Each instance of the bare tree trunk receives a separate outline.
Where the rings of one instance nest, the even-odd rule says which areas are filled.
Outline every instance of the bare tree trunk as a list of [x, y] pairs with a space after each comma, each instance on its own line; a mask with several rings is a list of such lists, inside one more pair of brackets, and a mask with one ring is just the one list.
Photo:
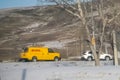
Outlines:
[[92, 0], [91, 5], [91, 11], [92, 17], [91, 15], [92, 21], [92, 30], [93, 28], [92, 35], [93, 35], [92, 38], [92, 43], [94, 50], [95, 51], [91, 51], [94, 53], [95, 61], [95, 65], [98, 66], [100, 65], [99, 57], [99, 53], [97, 53], [96, 49], [96, 45], [95, 32], [95, 27], [93, 17], [93, 0]]
[[[92, 45], [91, 42], [91, 38], [89, 29], [87, 25], [87, 20], [86, 22], [85, 16], [81, 7], [81, 5], [80, 0], [77, 0], [78, 5], [78, 9], [80, 13], [81, 18], [83, 25], [85, 28], [87, 33], [88, 39], [90, 42], [90, 44], [89, 44], [94, 56], [95, 60], [95, 66], [99, 66], [100, 65], [98, 55], [97, 57], [96, 50], [96, 44]], [[95, 35], [94, 38], [95, 40]], [[92, 15], [93, 15], [93, 14], [92, 13]], [[93, 24], [93, 26], [94, 26], [94, 25]], [[94, 32], [93, 31], [93, 33], [94, 33]]]

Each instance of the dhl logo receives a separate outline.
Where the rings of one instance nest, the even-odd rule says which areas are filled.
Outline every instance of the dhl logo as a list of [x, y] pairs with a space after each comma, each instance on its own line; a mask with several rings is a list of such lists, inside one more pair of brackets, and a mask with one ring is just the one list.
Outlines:
[[32, 52], [40, 52], [40, 49], [32, 49]]

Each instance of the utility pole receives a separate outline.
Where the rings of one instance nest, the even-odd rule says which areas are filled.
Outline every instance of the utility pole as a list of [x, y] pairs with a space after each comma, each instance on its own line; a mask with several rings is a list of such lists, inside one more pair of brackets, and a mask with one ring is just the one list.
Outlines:
[[116, 43], [116, 35], [114, 29], [113, 31], [113, 43], [114, 55], [114, 65], [117, 66], [118, 66], [118, 56]]

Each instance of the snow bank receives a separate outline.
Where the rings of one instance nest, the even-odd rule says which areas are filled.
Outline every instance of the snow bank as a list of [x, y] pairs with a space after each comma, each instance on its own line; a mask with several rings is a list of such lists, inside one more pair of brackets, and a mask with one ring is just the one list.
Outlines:
[[85, 61], [87, 62], [75, 61], [68, 61], [54, 62], [50, 61], [52, 62], [37, 62], [33, 63], [35, 62], [21, 63], [0, 63], [0, 80], [120, 80], [120, 66], [115, 67], [115, 66], [110, 65], [106, 66], [95, 67], [93, 64], [89, 65], [85, 65], [89, 62]]

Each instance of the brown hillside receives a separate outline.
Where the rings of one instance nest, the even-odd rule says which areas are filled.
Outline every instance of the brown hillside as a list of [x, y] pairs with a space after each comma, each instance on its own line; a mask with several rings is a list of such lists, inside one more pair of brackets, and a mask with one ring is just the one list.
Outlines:
[[[56, 51], [61, 53], [62, 57], [75, 56], [79, 56], [83, 51], [88, 50], [89, 47], [86, 41], [87, 39], [86, 33], [85, 29], [81, 26], [80, 20], [74, 16], [68, 13], [63, 9], [62, 9], [57, 6], [46, 6], [42, 7], [28, 7], [24, 8], [8, 9], [0, 10], [0, 60], [7, 59], [14, 59], [19, 57], [19, 53], [21, 52], [23, 47], [30, 46], [46, 46], [52, 48]], [[120, 28], [119, 21], [120, 14], [117, 18], [108, 25], [106, 25], [104, 38], [104, 42], [111, 46], [112, 42], [112, 37], [111, 33], [113, 29], [116, 30], [117, 38], [117, 45], [119, 50], [120, 48], [119, 49], [120, 41]], [[99, 38], [99, 34], [101, 29], [101, 22], [97, 12], [95, 8], [94, 10], [93, 15], [94, 16], [94, 20], [96, 27], [96, 32], [95, 32], [98, 38]], [[115, 13], [112, 12], [114, 11], [109, 12], [109, 15], [107, 12], [107, 8], [108, 6], [110, 10], [110, 6], [105, 5], [105, 10], [103, 10], [104, 14], [109, 18], [111, 18]], [[89, 13], [87, 16], [87, 20], [88, 19], [90, 18], [92, 14]], [[91, 25], [92, 25], [90, 21], [89, 26], [90, 26], [89, 29], [92, 30]], [[112, 51], [111, 47], [109, 52], [112, 52], [111, 49]], [[119, 2], [118, 5], [118, 11], [119, 9]], [[105, 45], [104, 43], [103, 47]], [[99, 44], [99, 39], [98, 42]]]
[[[66, 57], [66, 53], [68, 49], [70, 50], [69, 53], [69, 55], [80, 55], [80, 44], [78, 44], [78, 40], [77, 42], [79, 35], [78, 37], [79, 32], [78, 31], [80, 23], [79, 23], [78, 19], [68, 13], [62, 9], [57, 7], [58, 6], [48, 6], [46, 7], [37, 8], [35, 7], [26, 8], [16, 9], [0, 10], [0, 53], [1, 59], [2, 59], [11, 55], [14, 56], [9, 58], [15, 58], [20, 53], [22, 48], [26, 46], [32, 46], [30, 45], [39, 46], [45, 46], [53, 48], [59, 52], [64, 56], [62, 57]], [[82, 28], [81, 33], [85, 33], [84, 30], [84, 28]], [[77, 47], [79, 48], [77, 49], [73, 49]]]

